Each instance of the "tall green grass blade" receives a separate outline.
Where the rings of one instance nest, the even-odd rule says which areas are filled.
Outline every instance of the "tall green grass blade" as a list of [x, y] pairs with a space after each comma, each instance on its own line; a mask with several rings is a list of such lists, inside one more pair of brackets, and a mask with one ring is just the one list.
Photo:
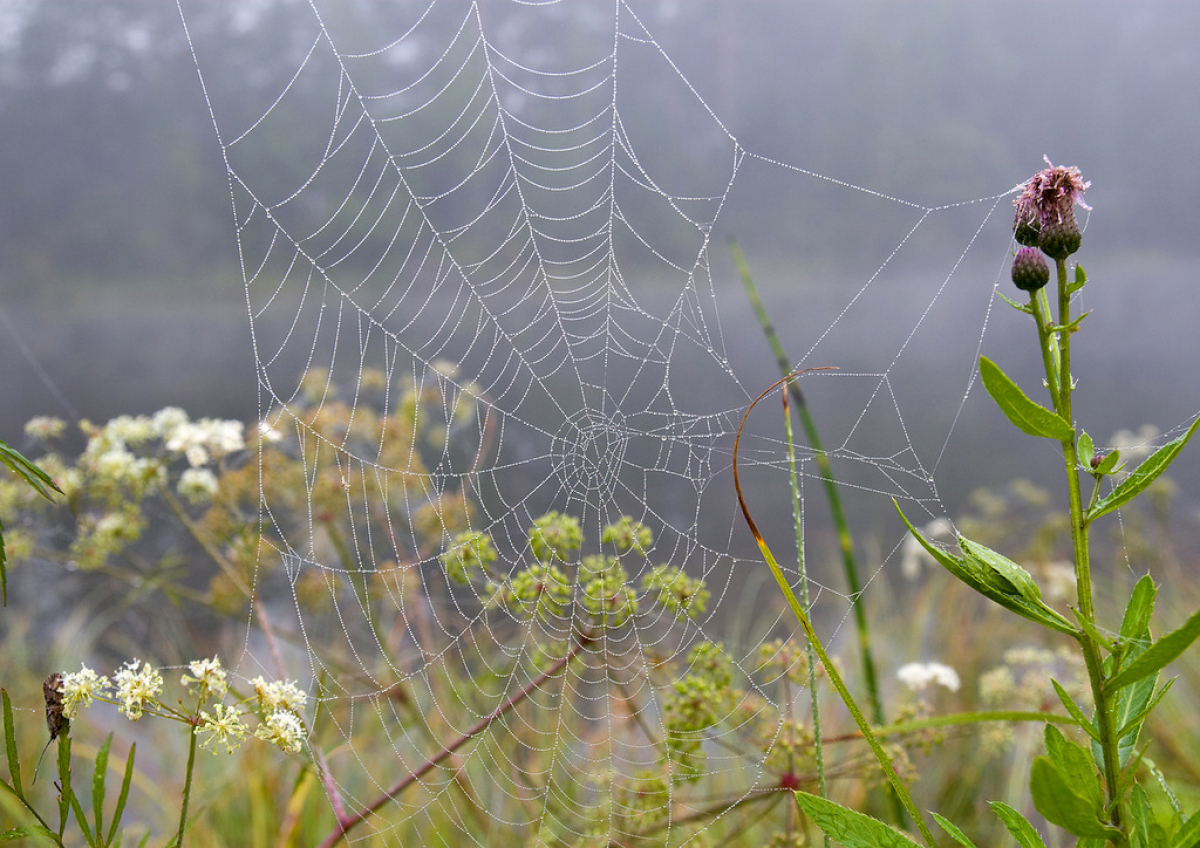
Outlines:
[[827, 835], [848, 848], [920, 848], [920, 845], [879, 820], [808, 793], [795, 792], [797, 803], [808, 817]]
[[[859, 601], [863, 587], [859, 578], [852, 536], [842, 503], [839, 487], [802, 389], [796, 380], [787, 383], [787, 390], [815, 457], [820, 477], [837, 535], [849, 596], [855, 599], [853, 610], [860, 651], [860, 660], [873, 720], [878, 726], [886, 723], [865, 609]], [[783, 377], [787, 377], [795, 370], [764, 305], [744, 255], [736, 240], [730, 239], [729, 247], [743, 285], [761, 328]]]

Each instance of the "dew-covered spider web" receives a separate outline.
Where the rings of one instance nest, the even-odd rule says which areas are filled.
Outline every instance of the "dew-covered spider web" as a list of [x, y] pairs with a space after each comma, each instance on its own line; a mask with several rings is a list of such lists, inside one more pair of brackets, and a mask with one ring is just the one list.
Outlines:
[[[975, 397], [974, 366], [1010, 245], [1010, 185], [982, 197], [907, 200], [810, 167], [803, 149], [781, 157], [736, 136], [663, 45], [671, 5], [617, 0], [558, 2], [414, 0], [363, 17], [358, 3], [248, 4], [225, 32], [188, 32], [228, 173], [260, 395], [258, 526], [242, 673], [302, 676], [317, 707], [306, 716], [309, 753], [333, 808], [348, 817], [347, 842], [381, 837], [385, 844], [683, 844], [768, 815], [758, 799], [809, 783], [800, 634], [741, 518], [731, 478], [734, 438], [750, 402], [779, 376], [732, 264], [726, 238], [737, 234], [767, 284], [773, 320], [799, 367], [838, 366], [801, 379], [848, 506], [881, 541], [860, 565], [863, 601], [883, 592], [904, 538], [890, 499], [920, 522], [946, 512], [937, 477], [963, 430], [958, 416]], [[800, 584], [779, 393], [750, 416], [739, 459], [748, 503], [797, 588]], [[809, 599], [823, 636], [853, 669], [851, 595], [828, 540], [815, 451], [798, 429], [796, 466], [809, 526]], [[754, 197], [785, 198], [795, 243], [756, 254]], [[276, 50], [286, 73], [241, 76], [232, 54]], [[936, 394], [952, 400], [937, 428], [909, 423]], [[311, 141], [304, 156], [278, 162], [271, 141], [287, 135]], [[833, 256], [822, 244], [858, 227], [855, 251]], [[286, 16], [287, 32], [247, 24], [264, 15]], [[218, 65], [210, 48], [215, 37], [237, 42]]]

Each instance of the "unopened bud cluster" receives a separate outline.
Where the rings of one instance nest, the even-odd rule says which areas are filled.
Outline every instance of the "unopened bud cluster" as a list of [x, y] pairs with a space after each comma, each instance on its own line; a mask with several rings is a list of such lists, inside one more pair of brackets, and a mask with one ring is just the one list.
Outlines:
[[1049, 281], [1049, 269], [1041, 254], [1061, 262], [1080, 248], [1082, 235], [1073, 208], [1077, 204], [1089, 210], [1081, 196], [1091, 183], [1083, 181], [1078, 168], [1054, 166], [1046, 159], [1048, 167], [1036, 173], [1025, 185], [1015, 202], [1014, 238], [1022, 246], [1014, 259], [1012, 278], [1015, 285], [1024, 291], [1035, 292]]

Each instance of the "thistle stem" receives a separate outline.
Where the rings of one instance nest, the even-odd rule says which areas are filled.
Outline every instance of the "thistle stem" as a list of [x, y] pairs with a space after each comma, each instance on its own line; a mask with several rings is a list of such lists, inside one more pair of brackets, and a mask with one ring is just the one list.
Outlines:
[[[1103, 757], [1103, 769], [1113, 825], [1122, 830], [1123, 814], [1119, 781], [1119, 760], [1111, 694], [1105, 691], [1103, 663], [1099, 646], [1085, 629], [1078, 637], [1084, 657], [1095, 704], [1097, 728]], [[1089, 530], [1085, 517], [1079, 474], [1079, 460], [1073, 431], [1071, 437], [1062, 441], [1071, 515], [1071, 528], [1080, 617], [1093, 624], [1096, 620], [1090, 571]], [[1057, 377], [1057, 393], [1054, 399], [1057, 412], [1073, 427], [1071, 360], [1071, 330], [1064, 329], [1041, 339], [1048, 380]], [[1070, 324], [1070, 297], [1065, 259], [1057, 259], [1058, 326], [1064, 328]], [[1056, 376], [1050, 366], [1052, 359], [1057, 360], [1059, 370]], [[1050, 357], [1051, 345], [1057, 349], [1058, 357]]]

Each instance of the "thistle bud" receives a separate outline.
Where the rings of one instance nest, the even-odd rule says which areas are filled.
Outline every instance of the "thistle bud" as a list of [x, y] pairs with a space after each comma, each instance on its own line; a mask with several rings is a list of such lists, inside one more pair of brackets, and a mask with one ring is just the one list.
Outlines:
[[1043, 287], [1048, 283], [1050, 276], [1050, 271], [1045, 259], [1036, 248], [1027, 246], [1020, 249], [1014, 258], [1011, 275], [1013, 283], [1020, 289], [1029, 292], [1035, 292]]
[[1026, 246], [1037, 247], [1039, 243], [1041, 227], [1039, 219], [1035, 216], [1018, 217], [1014, 223], [1014, 238], [1019, 244]]
[[1052, 220], [1047, 222], [1041, 227], [1040, 238], [1038, 243], [1044, 253], [1056, 260], [1064, 260], [1079, 249], [1081, 242], [1081, 233], [1073, 213], [1069, 211], [1059, 220]]

